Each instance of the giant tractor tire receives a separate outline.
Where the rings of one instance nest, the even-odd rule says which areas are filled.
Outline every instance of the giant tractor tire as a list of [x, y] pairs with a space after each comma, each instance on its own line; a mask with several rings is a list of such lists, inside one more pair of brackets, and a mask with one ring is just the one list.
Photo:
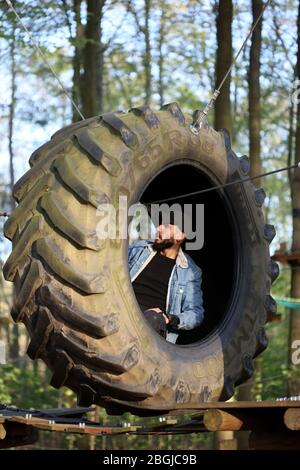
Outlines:
[[[129, 205], [138, 201], [149, 183], [165, 169], [184, 164], [191, 165], [214, 185], [244, 179], [250, 169], [247, 157], [238, 158], [232, 150], [227, 132], [204, 128], [196, 135], [190, 130], [191, 118], [183, 115], [176, 103], [170, 103], [155, 113], [148, 107], [135, 108], [128, 113], [111, 113], [70, 125], [53, 135], [50, 141], [34, 152], [29, 161], [31, 168], [15, 185], [14, 197], [19, 204], [5, 223], [5, 235], [12, 241], [13, 249], [4, 266], [5, 278], [14, 283], [16, 294], [12, 311], [13, 321], [25, 323], [30, 339], [27, 354], [33, 359], [41, 358], [53, 372], [51, 383], [56, 388], [67, 386], [77, 394], [79, 405], [99, 404], [112, 414], [127, 411], [140, 415], [153, 415], [180, 408], [191, 408], [204, 401], [227, 400], [234, 392], [234, 387], [250, 378], [253, 373], [253, 358], [266, 348], [267, 340], [264, 328], [268, 315], [276, 312], [276, 303], [269, 294], [271, 283], [278, 275], [278, 265], [269, 258], [269, 245], [275, 234], [274, 227], [265, 224], [261, 206], [265, 196], [263, 190], [254, 188], [251, 182], [233, 184], [220, 192], [232, 223], [235, 263], [231, 294], [222, 318], [208, 334], [191, 344], [171, 344], [158, 335], [144, 319], [137, 303], [129, 278], [127, 258], [127, 240], [99, 240], [96, 230], [98, 205], [109, 202], [117, 206], [120, 194], [127, 196]], [[218, 285], [211, 287], [218, 296]], [[222, 257], [217, 251], [210, 255]], [[214, 315], [207, 309], [206, 316]]]

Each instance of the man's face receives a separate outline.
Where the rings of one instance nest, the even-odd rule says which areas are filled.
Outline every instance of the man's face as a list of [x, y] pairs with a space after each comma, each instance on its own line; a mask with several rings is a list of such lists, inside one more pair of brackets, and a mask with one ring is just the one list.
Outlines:
[[157, 251], [161, 251], [167, 248], [174, 246], [178, 246], [184, 241], [186, 237], [185, 233], [181, 231], [177, 226], [173, 225], [170, 224], [166, 225], [161, 225], [156, 228], [157, 235], [153, 244], [153, 248], [157, 250]]

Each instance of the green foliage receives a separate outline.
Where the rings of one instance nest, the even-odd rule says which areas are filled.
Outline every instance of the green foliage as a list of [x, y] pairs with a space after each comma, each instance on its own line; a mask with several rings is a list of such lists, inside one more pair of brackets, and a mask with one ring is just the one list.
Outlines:
[[287, 387], [287, 381], [289, 373], [288, 358], [288, 343], [289, 321], [289, 313], [285, 312], [282, 312], [282, 321], [279, 323], [270, 324], [267, 328], [267, 334], [269, 342], [268, 347], [261, 357], [261, 372], [255, 380], [262, 380], [258, 387], [259, 394], [259, 398], [265, 400], [273, 400], [280, 397], [287, 396], [288, 392]]
[[40, 370], [36, 365], [32, 366], [27, 359], [27, 367], [18, 366], [9, 364], [0, 366], [0, 402], [9, 405], [25, 408], [41, 408], [45, 407], [52, 408], [56, 407], [59, 400], [59, 392], [48, 385], [49, 379], [49, 374], [44, 367]]

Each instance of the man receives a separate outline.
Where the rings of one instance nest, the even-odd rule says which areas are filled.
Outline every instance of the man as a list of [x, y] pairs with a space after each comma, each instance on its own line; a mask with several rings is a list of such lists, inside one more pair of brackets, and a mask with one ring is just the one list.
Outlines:
[[139, 241], [129, 246], [128, 256], [130, 277], [137, 300], [147, 319], [157, 331], [169, 341], [175, 343], [180, 330], [191, 330], [202, 323], [204, 313], [201, 286], [202, 273], [191, 257], [183, 253], [181, 246], [186, 237], [176, 225], [168, 225], [160, 225], [157, 229], [157, 235], [154, 242], [147, 240]]

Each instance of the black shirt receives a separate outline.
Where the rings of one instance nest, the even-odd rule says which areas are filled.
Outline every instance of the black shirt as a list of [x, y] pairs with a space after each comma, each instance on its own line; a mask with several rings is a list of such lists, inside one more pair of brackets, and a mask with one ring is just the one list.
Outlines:
[[176, 260], [167, 257], [157, 252], [156, 254], [132, 283], [136, 297], [142, 311], [144, 311], [150, 308], [157, 307], [164, 311], [166, 310], [166, 299], [169, 279]]

